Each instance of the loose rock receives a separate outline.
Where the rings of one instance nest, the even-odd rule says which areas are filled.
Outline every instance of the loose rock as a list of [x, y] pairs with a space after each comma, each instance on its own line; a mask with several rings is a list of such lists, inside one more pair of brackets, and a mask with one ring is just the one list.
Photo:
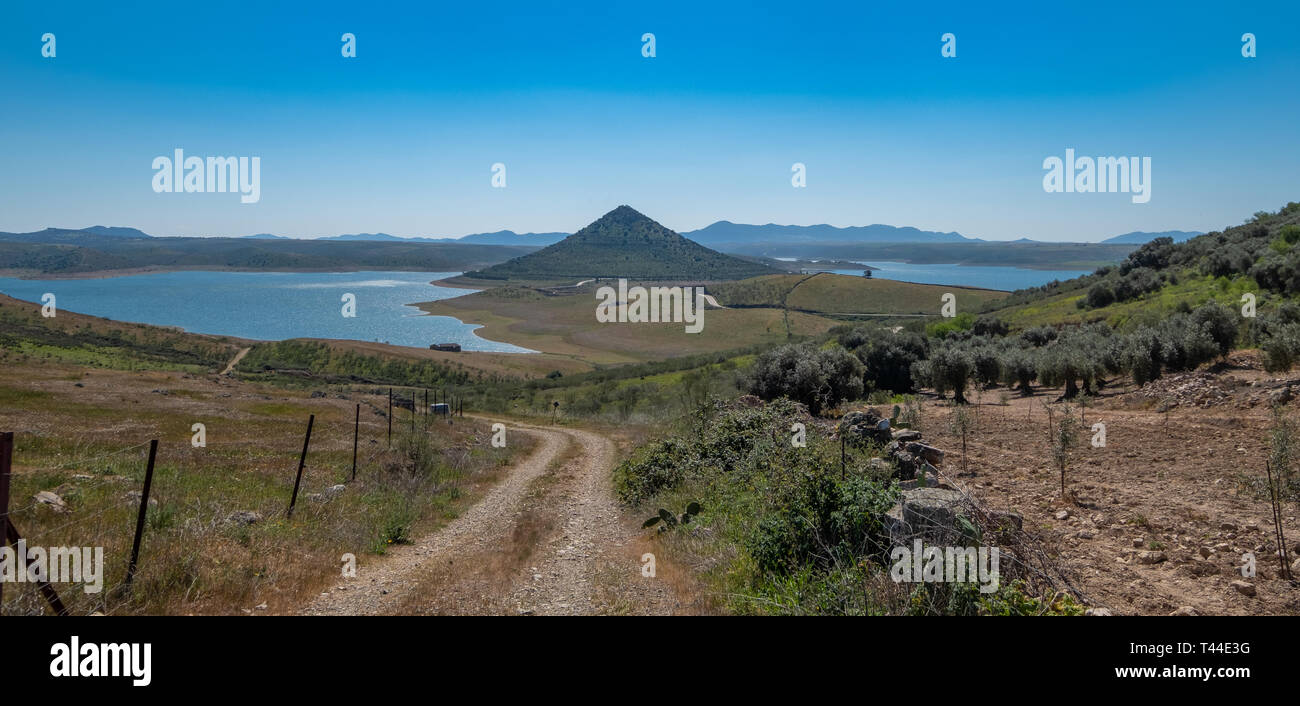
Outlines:
[[63, 513], [69, 511], [63, 498], [54, 492], [48, 491], [40, 491], [31, 497], [35, 502], [56, 512]]

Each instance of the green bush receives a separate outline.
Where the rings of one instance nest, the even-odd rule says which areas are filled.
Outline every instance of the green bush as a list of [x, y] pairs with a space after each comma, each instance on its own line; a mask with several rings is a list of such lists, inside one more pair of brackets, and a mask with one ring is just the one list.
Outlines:
[[827, 570], [837, 564], [853, 564], [861, 557], [880, 557], [888, 550], [889, 540], [884, 523], [884, 514], [897, 502], [897, 489], [865, 476], [854, 476], [842, 481], [823, 473], [803, 474], [783, 502], [763, 516], [747, 543], [747, 549], [761, 570], [781, 575], [787, 574], [793, 569], [809, 565]]
[[[895, 393], [907, 393], [915, 390], [915, 382], [911, 375], [911, 365], [928, 355], [928, 341], [922, 336], [913, 332], [903, 331], [893, 332], [887, 329], [878, 328], [870, 332], [859, 327], [841, 338], [842, 345], [852, 350], [865, 367], [864, 387], [875, 390], [885, 390]], [[854, 346], [844, 345], [856, 342]]]
[[928, 324], [925, 330], [927, 336], [931, 338], [944, 339], [961, 332], [970, 331], [974, 328], [976, 318], [974, 314], [967, 312], [962, 312], [949, 319]]
[[688, 469], [697, 463], [697, 457], [691, 445], [679, 438], [670, 438], [653, 442], [643, 447], [632, 457], [620, 464], [614, 471], [614, 484], [616, 493], [621, 501], [630, 505], [638, 504], [663, 490], [676, 487], [684, 477]]
[[859, 360], [840, 346], [820, 350], [810, 344], [781, 346], [760, 355], [757, 359], [750, 374], [748, 391], [766, 401], [785, 397], [803, 403], [814, 414], [845, 401], [861, 398], [864, 390], [863, 379], [865, 368]]

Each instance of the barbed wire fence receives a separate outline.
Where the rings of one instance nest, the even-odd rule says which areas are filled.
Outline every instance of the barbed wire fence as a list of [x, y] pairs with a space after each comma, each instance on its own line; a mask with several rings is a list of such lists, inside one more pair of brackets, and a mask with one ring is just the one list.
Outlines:
[[[0, 581], [0, 615], [115, 615], [133, 610], [132, 587], [148, 554], [148, 532], [170, 527], [175, 509], [161, 505], [158, 494], [177, 490], [164, 485], [186, 473], [203, 472], [208, 448], [234, 452], [251, 462], [275, 463], [283, 458], [274, 439], [258, 438], [160, 446], [156, 439], [23, 470], [24, 485], [43, 486], [15, 508], [12, 500], [15, 433], [0, 431], [0, 548], [9, 549], [0, 558], [4, 579]], [[351, 420], [315, 427], [315, 414], [309, 414], [296, 469], [285, 474], [286, 494], [279, 509], [265, 503], [252, 513], [259, 517], [282, 513], [287, 521], [308, 487], [303, 482], [327, 483], [306, 473], [313, 440], [322, 451], [348, 451], [346, 465], [335, 464], [313, 469], [327, 472], [342, 483], [321, 487], [326, 490], [355, 481], [360, 473], [375, 468], [383, 455], [393, 450], [394, 414], [368, 399], [355, 403]], [[432, 432], [442, 416], [449, 425], [453, 416], [464, 414], [462, 398], [443, 390], [433, 390], [434, 404], [421, 404], [414, 387], [399, 408], [410, 409], [409, 431]], [[207, 511], [187, 518], [179, 531], [188, 532], [241, 521], [241, 512], [227, 514], [215, 500]], [[361, 420], [362, 405], [387, 418], [383, 421]], [[155, 479], [160, 449], [166, 456], [167, 472]], [[361, 449], [363, 429], [369, 449]]]

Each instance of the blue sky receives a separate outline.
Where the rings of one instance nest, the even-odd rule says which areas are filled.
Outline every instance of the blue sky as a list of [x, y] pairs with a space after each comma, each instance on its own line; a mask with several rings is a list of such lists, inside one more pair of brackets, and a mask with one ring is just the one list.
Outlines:
[[[515, 2], [390, 5], [386, 3], [224, 3], [212, 8], [192, 4], [24, 2], [0, 10], [0, 231], [124, 224], [162, 235], [242, 235], [265, 232], [299, 237], [381, 231], [404, 236], [444, 236], [498, 230], [571, 232], [623, 202], [681, 232], [717, 221], [907, 225], [992, 239], [1093, 240], [1132, 230], [1215, 230], [1300, 198], [1300, 3], [1091, 3], [1068, 8], [1045, 3], [1003, 4], [996, 13], [967, 2], [881, 7], [877, 3]], [[1152, 157], [1151, 202], [1134, 205], [1127, 194], [1050, 194], [1042, 191], [1043, 159], [1071, 147], [1081, 155]], [[246, 205], [230, 194], [153, 193], [151, 161], [180, 147], [190, 156], [260, 156], [262, 201]], [[507, 189], [491, 188], [491, 164], [507, 165]], [[807, 189], [790, 187], [794, 162], [807, 164]], [[1241, 57], [1241, 34], [1256, 34], [1258, 57]], [[957, 58], [939, 56], [944, 32], [957, 36]], [[357, 35], [357, 58], [342, 58], [340, 36]], [[56, 34], [57, 57], [41, 57], [41, 34]], [[656, 58], [641, 57], [641, 35], [656, 34]]]

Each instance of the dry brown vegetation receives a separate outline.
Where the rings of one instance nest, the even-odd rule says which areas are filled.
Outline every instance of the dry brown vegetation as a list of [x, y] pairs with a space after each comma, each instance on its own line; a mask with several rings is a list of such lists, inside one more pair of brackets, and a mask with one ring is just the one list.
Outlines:
[[[485, 424], [468, 418], [453, 423], [418, 418], [412, 433], [410, 412], [395, 409], [393, 449], [387, 449], [386, 397], [377, 390], [337, 388], [325, 393], [282, 389], [203, 373], [97, 370], [52, 362], [24, 363], [11, 356], [0, 384], [0, 430], [15, 432], [12, 509], [15, 525], [35, 544], [46, 546], [104, 546], [106, 573], [104, 593], [88, 595], [74, 587], [56, 586], [74, 612], [142, 613], [155, 614], [291, 611], [340, 574], [344, 552], [366, 557], [438, 527], [457, 514], [495, 481], [513, 453], [526, 453], [531, 443], [522, 437], [507, 450], [491, 449]], [[157, 438], [160, 444], [138, 575], [130, 595], [121, 591], [139, 500], [128, 493], [141, 488], [148, 440]], [[3, 614], [38, 613], [46, 609], [31, 584], [5, 590]], [[309, 413], [316, 415], [302, 486], [292, 519], [285, 518]], [[362, 404], [357, 480], [350, 483], [354, 416], [356, 403]], [[39, 490], [55, 491], [67, 507], [57, 509], [32, 499]], [[193, 423], [206, 425], [206, 448], [190, 445]]]
[[732, 350], [756, 344], [772, 344], [786, 342], [788, 335], [801, 336], [821, 333], [836, 325], [835, 321], [815, 315], [771, 308], [749, 309], [706, 309], [703, 330], [697, 334], [686, 333], [682, 323], [599, 323], [595, 317], [595, 285], [587, 285], [567, 295], [550, 295], [531, 288], [503, 287], [418, 305], [424, 312], [455, 317], [467, 323], [484, 324], [477, 334], [491, 340], [501, 341], [591, 364], [612, 364], [656, 360], [693, 354]]

